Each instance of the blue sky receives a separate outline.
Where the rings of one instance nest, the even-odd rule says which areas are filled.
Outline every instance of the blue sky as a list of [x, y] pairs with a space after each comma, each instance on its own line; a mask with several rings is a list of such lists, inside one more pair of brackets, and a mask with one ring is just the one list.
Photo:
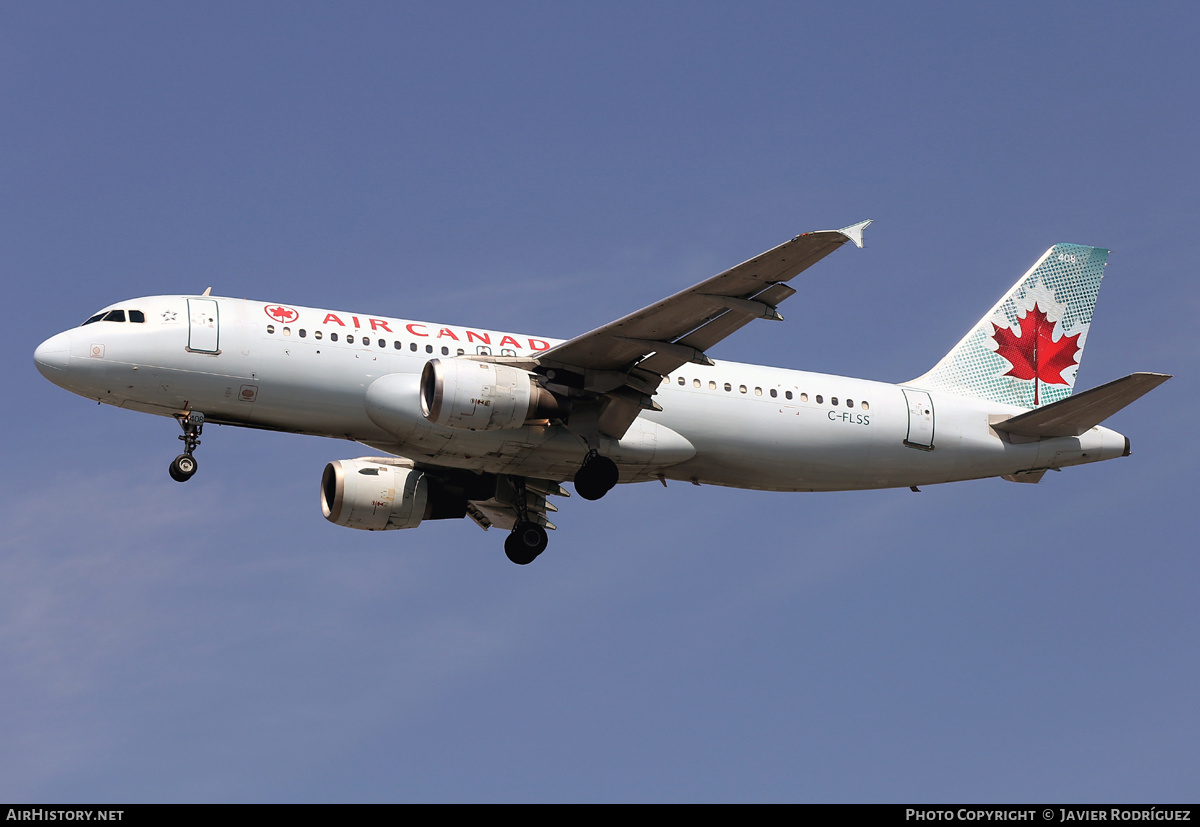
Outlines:
[[[1195, 471], [1197, 386], [1195, 253], [1198, 12], [1189, 4], [1079, 4], [515, 3], [4, 4], [0, 13], [0, 259], [5, 301], [0, 573], [0, 799], [56, 801], [1195, 801], [1200, 749]], [[804, 231], [875, 219], [865, 250], [842, 250], [802, 276], [781, 325], [750, 325], [713, 356], [900, 382], [926, 371], [1051, 243], [1095, 244], [1113, 249], [1077, 387], [1090, 387], [1140, 369], [1177, 377], [1108, 423], [1132, 438], [1133, 457], [1048, 475], [1037, 487], [994, 480], [900, 491], [789, 496], [677, 485], [621, 487], [600, 502], [565, 501], [550, 551], [528, 568], [508, 563], [498, 535], [463, 521], [379, 534], [339, 529], [320, 518], [317, 490], [323, 464], [367, 451], [330, 440], [210, 427], [204, 436], [198, 477], [181, 487], [165, 473], [178, 448], [175, 422], [90, 404], [42, 380], [31, 363], [34, 346], [103, 306], [132, 296], [200, 292], [569, 337], [657, 300]]]

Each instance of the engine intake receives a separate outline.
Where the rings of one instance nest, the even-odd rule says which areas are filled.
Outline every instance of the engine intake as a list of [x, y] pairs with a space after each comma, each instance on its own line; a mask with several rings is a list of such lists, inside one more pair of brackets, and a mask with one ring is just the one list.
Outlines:
[[535, 374], [511, 366], [467, 359], [433, 360], [424, 365], [420, 383], [421, 410], [426, 419], [438, 425], [473, 430], [498, 430], [519, 428], [530, 422], [561, 416], [562, 409], [558, 399], [538, 383]]
[[364, 530], [387, 530], [415, 528], [427, 517], [430, 508], [429, 485], [424, 473], [411, 468], [360, 459], [329, 462], [324, 470], [321, 487], [321, 503], [324, 517], [337, 525]]

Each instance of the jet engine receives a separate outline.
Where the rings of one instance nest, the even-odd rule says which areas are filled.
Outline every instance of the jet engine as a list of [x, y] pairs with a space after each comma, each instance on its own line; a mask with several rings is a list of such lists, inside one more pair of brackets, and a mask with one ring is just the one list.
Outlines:
[[559, 400], [539, 384], [534, 374], [511, 366], [467, 359], [433, 360], [424, 365], [420, 383], [421, 409], [426, 419], [438, 425], [473, 430], [495, 430], [520, 428], [528, 422], [560, 416], [562, 412]]
[[415, 528], [427, 517], [430, 507], [429, 484], [424, 473], [412, 468], [363, 459], [329, 462], [324, 470], [321, 487], [321, 503], [324, 517], [337, 525], [364, 530], [386, 530]]

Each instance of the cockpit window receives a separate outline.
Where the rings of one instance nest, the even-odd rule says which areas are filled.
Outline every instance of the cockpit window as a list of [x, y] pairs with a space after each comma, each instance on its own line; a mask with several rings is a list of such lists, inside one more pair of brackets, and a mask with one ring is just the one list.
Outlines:
[[[83, 324], [86, 325], [101, 321], [114, 322], [126, 322], [126, 311], [123, 309], [116, 309], [96, 314], [86, 320]], [[129, 313], [129, 321], [139, 323], [145, 323], [145, 318], [144, 313], [139, 310], [131, 310]]]
[[[101, 321], [116, 322], [126, 322], [126, 312], [123, 308], [107, 311], [103, 311], [92, 316], [85, 321], [82, 325], [86, 325]], [[128, 310], [128, 321], [132, 323], [145, 323], [146, 319], [144, 312], [140, 310]]]

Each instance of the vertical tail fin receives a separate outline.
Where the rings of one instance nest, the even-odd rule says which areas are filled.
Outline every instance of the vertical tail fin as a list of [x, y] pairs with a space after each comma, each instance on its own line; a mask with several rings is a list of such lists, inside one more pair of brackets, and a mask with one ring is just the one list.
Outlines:
[[911, 382], [913, 386], [1030, 408], [1046, 405], [1071, 396], [1109, 250], [1101, 248], [1059, 243], [1049, 249], [1009, 291], [933, 369]]

